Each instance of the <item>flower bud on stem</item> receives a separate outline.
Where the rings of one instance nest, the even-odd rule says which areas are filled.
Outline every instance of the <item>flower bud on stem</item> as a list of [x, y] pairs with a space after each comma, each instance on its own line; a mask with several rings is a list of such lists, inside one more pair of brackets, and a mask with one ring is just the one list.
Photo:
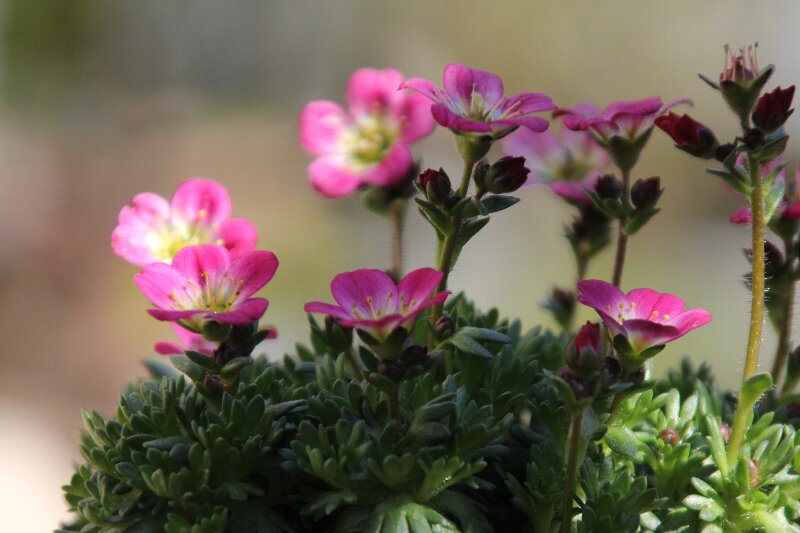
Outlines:
[[[620, 288], [625, 259], [627, 243], [627, 236], [624, 230], [627, 220], [627, 215], [622, 215], [619, 219], [618, 235], [614, 266], [612, 278], [612, 283]], [[623, 197], [624, 203], [628, 202], [630, 186], [630, 168], [622, 168]]]

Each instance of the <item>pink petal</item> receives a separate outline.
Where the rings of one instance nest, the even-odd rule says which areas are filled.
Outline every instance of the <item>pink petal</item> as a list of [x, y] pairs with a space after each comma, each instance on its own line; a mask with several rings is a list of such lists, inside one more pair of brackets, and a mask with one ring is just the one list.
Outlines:
[[394, 313], [384, 316], [378, 319], [355, 319], [351, 318], [339, 321], [343, 326], [361, 329], [371, 333], [379, 338], [385, 337], [395, 328], [403, 323], [406, 319], [403, 315]]
[[177, 270], [171, 266], [163, 263], [151, 263], [144, 267], [139, 273], [134, 276], [134, 281], [148, 300], [157, 307], [166, 308], [174, 307], [176, 299], [180, 300], [189, 299], [185, 297], [189, 291], [185, 277]]
[[[495, 131], [506, 129], [509, 127], [522, 126], [527, 128], [535, 132], [541, 132], [547, 130], [549, 126], [549, 122], [547, 120], [540, 117], [528, 116], [521, 116], [492, 121], [493, 129]], [[498, 129], [497, 125], [503, 126]]]
[[345, 162], [343, 158], [338, 156], [325, 156], [317, 159], [309, 165], [308, 171], [312, 185], [314, 188], [327, 197], [338, 197], [350, 194], [356, 190], [361, 184], [361, 177], [355, 172], [345, 166]]
[[692, 330], [703, 326], [711, 321], [713, 317], [711, 313], [703, 309], [690, 309], [678, 315], [666, 323], [677, 328], [681, 332], [681, 336]]
[[395, 107], [395, 102], [403, 96], [397, 89], [404, 79], [399, 71], [392, 69], [379, 70], [363, 68], [356, 71], [351, 76], [346, 89], [346, 97], [350, 112], [354, 116], [370, 113], [375, 114], [383, 114]]
[[229, 324], [248, 324], [260, 319], [268, 307], [268, 300], [261, 298], [253, 298], [237, 304], [235, 309], [227, 312], [209, 313], [205, 315], [207, 319]]
[[167, 309], [160, 309], [148, 309], [147, 312], [156, 319], [162, 321], [173, 321], [189, 319], [200, 315], [204, 315], [208, 313], [208, 310], [198, 309], [183, 310]]
[[413, 90], [432, 101], [438, 103], [442, 102], [441, 91], [435, 84], [428, 80], [421, 78], [409, 78], [400, 84], [397, 90], [408, 89]]
[[690, 106], [693, 106], [694, 101], [687, 97], [680, 97], [671, 100], [667, 102], [662, 106], [657, 114], [660, 115], [665, 113], [676, 106], [682, 104], [686, 104]]
[[510, 112], [523, 115], [537, 112], [553, 110], [557, 107], [549, 96], [538, 93], [520, 93], [522, 94], [513, 95], [506, 98], [497, 106], [497, 111], [501, 113], [511, 110]]
[[175, 256], [172, 263], [173, 268], [179, 272], [188, 280], [195, 283], [201, 288], [208, 286], [215, 288], [230, 267], [230, 254], [224, 247], [216, 245], [201, 245], [182, 248]]
[[800, 203], [793, 203], [795, 204], [788, 205], [784, 211], [781, 215], [781, 218], [788, 220], [795, 220], [800, 218]]
[[499, 102], [503, 95], [504, 90], [502, 80], [496, 75], [490, 72], [472, 69], [460, 64], [448, 64], [444, 71], [444, 91], [451, 100], [465, 111], [472, 107], [473, 94], [478, 94], [484, 109], [489, 109]]
[[407, 145], [400, 143], [396, 143], [382, 161], [372, 167], [361, 176], [361, 182], [366, 183], [380, 185], [385, 187], [394, 185], [406, 179], [413, 164], [413, 157]]
[[307, 313], [320, 313], [332, 316], [332, 317], [345, 320], [353, 317], [350, 314], [338, 306], [322, 302], [315, 301], [306, 303], [303, 310]]
[[242, 218], [233, 218], [222, 223], [216, 235], [216, 240], [229, 251], [232, 260], [236, 259], [244, 253], [255, 249], [258, 237], [256, 228], [249, 220]]
[[[331, 284], [331, 291], [334, 298], [341, 308], [345, 310], [358, 310], [362, 315], [372, 316], [374, 310], [380, 309], [385, 310], [390, 299], [395, 303], [399, 297], [397, 288], [392, 280], [384, 271], [375, 269], [362, 269], [351, 272], [342, 273], [334, 277]], [[391, 308], [395, 308], [393, 303]]]
[[128, 205], [123, 207], [119, 214], [119, 224], [112, 233], [112, 247], [115, 253], [130, 262], [142, 266], [157, 260], [148, 246], [148, 234], [169, 220], [170, 214], [169, 203], [162, 197], [152, 193], [142, 193], [135, 196]]
[[133, 224], [150, 225], [153, 221], [162, 222], [168, 219], [170, 215], [170, 206], [166, 199], [154, 193], [140, 193], [133, 197], [129, 205], [123, 207], [120, 212], [118, 218], [120, 224]]
[[535, 132], [526, 128], [521, 128], [502, 139], [501, 144], [505, 155], [514, 156], [522, 156], [526, 158], [526, 166], [535, 165], [538, 160], [545, 159], [549, 157], [561, 149], [561, 140], [556, 135], [549, 131], [541, 132]]
[[742, 207], [737, 210], [730, 218], [730, 221], [735, 224], [744, 224], [749, 225], [752, 221], [752, 214], [750, 208]]
[[593, 308], [598, 312], [613, 313], [620, 309], [620, 303], [624, 307], [627, 302], [625, 295], [619, 288], [612, 284], [601, 280], [581, 280], [577, 285], [580, 293], [577, 299], [579, 302]]
[[227, 271], [226, 282], [234, 284], [239, 294], [236, 301], [247, 299], [258, 291], [272, 279], [278, 267], [278, 259], [271, 251], [248, 251], [233, 263]]
[[399, 283], [397, 287], [400, 299], [402, 300], [404, 296], [407, 305], [412, 308], [427, 301], [436, 289], [443, 277], [443, 273], [435, 269], [426, 267], [411, 271]]
[[338, 104], [325, 100], [319, 100], [308, 103], [301, 112], [298, 119], [299, 136], [300, 142], [304, 149], [315, 155], [325, 155], [340, 152], [339, 140], [341, 133], [350, 124], [350, 120]]
[[406, 93], [399, 105], [396, 112], [401, 122], [401, 134], [400, 141], [407, 144], [420, 139], [431, 133], [435, 127], [436, 123], [431, 113], [431, 104], [423, 95], [414, 93]]
[[601, 173], [593, 173], [587, 178], [580, 181], [554, 181], [549, 184], [552, 191], [566, 200], [572, 202], [580, 204], [590, 204], [591, 200], [586, 191], [594, 189]]
[[156, 352], [162, 355], [176, 355], [184, 353], [184, 349], [180, 346], [174, 343], [169, 342], [165, 341], [160, 341], [155, 344], [154, 348]]
[[211, 354], [216, 347], [214, 343], [207, 341], [199, 334], [191, 332], [180, 325], [176, 323], [172, 323], [171, 326], [180, 341], [185, 348], [203, 353]]
[[113, 250], [115, 254], [134, 264], [143, 266], [158, 260], [147, 245], [146, 237], [148, 229], [144, 227], [135, 225], [119, 225], [114, 230], [111, 237]]
[[441, 126], [464, 132], [481, 133], [489, 133], [493, 130], [490, 123], [477, 121], [465, 118], [455, 113], [446, 106], [441, 104], [434, 104], [431, 108], [432, 115]]
[[405, 328], [410, 330], [419, 314], [424, 310], [434, 305], [440, 304], [444, 303], [451, 293], [448, 289], [437, 294], [426, 300], [419, 302], [419, 301], [405, 313], [405, 318], [402, 324]]
[[[666, 293], [662, 293], [646, 288], [631, 290], [627, 296], [628, 302], [635, 305], [631, 314], [631, 318], [637, 318], [658, 322], [662, 320], [669, 320], [664, 318], [666, 316], [674, 317], [681, 313], [685, 306], [685, 302], [676, 296]], [[658, 314], [653, 315], [654, 311]]]
[[184, 220], [210, 226], [221, 223], [230, 216], [231, 208], [231, 201], [226, 188], [214, 180], [195, 178], [186, 181], [179, 186], [172, 199], [171, 206], [173, 213], [179, 213]]
[[662, 106], [662, 102], [661, 98], [656, 96], [637, 100], [619, 101], [614, 102], [608, 106], [604, 113], [605, 117], [613, 121], [615, 120], [615, 116], [619, 114], [629, 114], [641, 116], [652, 114], [659, 110]]
[[659, 324], [643, 319], [633, 319], [631, 320], [626, 320], [623, 325], [628, 339], [636, 352], [640, 352], [649, 347], [667, 343], [683, 335], [676, 327], [663, 324]]
[[616, 320], [604, 311], [596, 310], [598, 314], [601, 318], [608, 329], [612, 337], [621, 334], [625, 335], [625, 330], [622, 326], [620, 322]]

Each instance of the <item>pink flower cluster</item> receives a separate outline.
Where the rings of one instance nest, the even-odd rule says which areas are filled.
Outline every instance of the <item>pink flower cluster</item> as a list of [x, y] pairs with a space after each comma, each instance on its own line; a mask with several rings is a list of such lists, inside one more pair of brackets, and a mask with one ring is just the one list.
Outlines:
[[211, 180], [196, 178], [181, 183], [170, 202], [154, 193], [141, 193], [119, 212], [119, 223], [112, 235], [112, 247], [117, 254], [132, 263], [144, 267], [134, 278], [139, 288], [155, 307], [148, 311], [153, 317], [179, 325], [174, 328], [183, 347], [167, 342], [157, 343], [156, 351], [163, 354], [183, 353], [184, 349], [211, 354], [215, 345], [201, 336], [205, 323], [212, 321], [227, 324], [248, 324], [260, 319], [267, 307], [268, 300], [251, 297], [273, 277], [279, 262], [272, 252], [255, 250], [257, 233], [252, 223], [245, 219], [230, 219], [231, 203], [227, 190], [220, 184]]

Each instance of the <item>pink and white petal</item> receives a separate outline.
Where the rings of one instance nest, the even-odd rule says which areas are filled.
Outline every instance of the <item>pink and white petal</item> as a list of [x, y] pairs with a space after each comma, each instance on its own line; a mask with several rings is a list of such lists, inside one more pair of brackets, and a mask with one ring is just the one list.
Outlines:
[[409, 172], [413, 165], [413, 157], [408, 146], [402, 143], [396, 143], [382, 161], [374, 165], [362, 175], [361, 179], [362, 183], [374, 184], [386, 187], [394, 185], [402, 181], [408, 177]]
[[227, 220], [221, 224], [214, 239], [215, 243], [224, 246], [229, 252], [231, 260], [235, 260], [243, 254], [252, 250], [256, 247], [258, 236], [255, 226], [248, 219], [240, 218], [235, 218]]
[[225, 187], [214, 180], [199, 178], [194, 178], [184, 182], [178, 187], [172, 199], [171, 206], [173, 213], [179, 213], [181, 218], [208, 226], [221, 223], [229, 217], [231, 212], [231, 199]]
[[314, 155], [326, 155], [341, 152], [340, 141], [341, 133], [350, 125], [351, 121], [338, 104], [325, 100], [318, 100], [308, 103], [302, 110], [298, 118], [299, 139], [303, 148]]
[[549, 131], [541, 132], [535, 132], [526, 128], [515, 131], [501, 140], [502, 149], [505, 155], [514, 156], [521, 156], [526, 158], [526, 166], [535, 165], [538, 161], [547, 159], [556, 153], [561, 150], [561, 140], [556, 135]]
[[491, 123], [477, 121], [465, 118], [455, 113], [445, 105], [439, 104], [434, 104], [431, 108], [432, 115], [441, 126], [455, 130], [471, 133], [489, 133], [493, 130]]
[[657, 114], [661, 115], [665, 113], [678, 105], [685, 104], [693, 107], [694, 101], [687, 97], [678, 97], [667, 102], [661, 107]]
[[409, 78], [399, 85], [398, 90], [406, 89], [410, 89], [415, 91], [421, 95], [436, 103], [442, 103], [442, 97], [440, 89], [433, 83], [427, 79], [419, 78]]
[[593, 190], [596, 184], [597, 177], [592, 175], [591, 180], [575, 181], [554, 181], [549, 184], [552, 191], [569, 202], [576, 204], [591, 204], [591, 199], [585, 190]]
[[188, 300], [188, 288], [186, 278], [177, 270], [171, 266], [164, 263], [152, 263], [145, 266], [139, 273], [134, 276], [134, 281], [144, 295], [153, 305], [163, 308], [174, 308], [176, 300], [180, 301]]
[[713, 317], [711, 313], [703, 309], [690, 309], [678, 315], [667, 322], [670, 325], [677, 328], [681, 333], [683, 335], [694, 329], [701, 327], [711, 321]]
[[613, 313], [620, 309], [619, 304], [624, 306], [627, 302], [625, 295], [619, 288], [612, 284], [601, 280], [594, 279], [581, 281], [576, 285], [579, 291], [578, 302], [593, 308], [598, 312]]
[[640, 116], [652, 114], [662, 108], [662, 101], [660, 97], [655, 96], [636, 100], [616, 101], [609, 105], [603, 113], [605, 117], [613, 121], [618, 114], [630, 114]]
[[154, 348], [157, 353], [161, 355], [176, 355], [184, 353], [184, 348], [174, 343], [165, 341], [160, 341], [155, 344]]
[[309, 165], [308, 171], [312, 185], [314, 188], [327, 197], [331, 198], [345, 196], [354, 192], [363, 183], [360, 174], [346, 166], [346, 160], [340, 156], [324, 156], [318, 158]]
[[120, 211], [118, 218], [120, 225], [134, 224], [148, 226], [154, 223], [162, 223], [169, 219], [170, 215], [170, 206], [168, 201], [164, 198], [156, 194], [147, 192], [138, 194], [130, 201], [129, 205], [124, 206]]
[[659, 324], [643, 319], [634, 319], [630, 320], [626, 320], [623, 325], [628, 339], [635, 352], [640, 352], [650, 347], [667, 343], [683, 335], [678, 329], [673, 326], [663, 324]]
[[515, 117], [496, 120], [491, 121], [492, 129], [495, 132], [504, 130], [513, 127], [524, 127], [535, 132], [542, 132], [547, 130], [549, 126], [549, 121], [541, 117], [529, 116], [518, 116], [520, 117]]
[[395, 284], [384, 271], [375, 269], [361, 269], [355, 271], [342, 273], [335, 276], [331, 283], [331, 292], [338, 305], [344, 310], [356, 310], [364, 316], [372, 316], [372, 312], [379, 309], [386, 310], [389, 300], [399, 298]]
[[406, 316], [405, 321], [413, 323], [417, 316], [424, 310], [434, 305], [440, 304], [444, 303], [451, 293], [448, 289], [437, 294], [426, 300], [420, 302], [418, 301], [415, 306], [412, 307], [402, 314]]
[[639, 318], [658, 322], [664, 319], [665, 316], [674, 317], [681, 313], [685, 306], [685, 302], [676, 296], [666, 293], [662, 293], [646, 288], [641, 288], [630, 291], [627, 295], [627, 299], [633, 310], [631, 314], [631, 318]]
[[404, 96], [396, 105], [395, 110], [396, 118], [400, 123], [400, 141], [404, 143], [410, 143], [418, 140], [430, 134], [436, 126], [436, 122], [431, 113], [432, 104], [429, 100], [420, 94], [412, 93], [402, 95]]
[[177, 323], [173, 322], [171, 325], [177, 337], [185, 348], [191, 350], [209, 354], [212, 354], [217, 345], [204, 339], [200, 334], [189, 331]]
[[227, 272], [225, 283], [233, 284], [232, 290], [238, 291], [237, 302], [247, 299], [267, 284], [273, 277], [279, 265], [278, 259], [273, 252], [261, 250], [254, 250], [246, 253], [233, 262]]
[[138, 225], [119, 225], [113, 230], [111, 240], [114, 253], [133, 264], [144, 266], [150, 263], [158, 261], [158, 259], [153, 253], [148, 245], [147, 236], [149, 229]]
[[484, 109], [489, 109], [499, 102], [503, 96], [504, 90], [502, 81], [499, 76], [489, 72], [470, 68], [460, 64], [448, 64], [444, 70], [443, 83], [444, 91], [453, 103], [465, 110], [469, 110], [476, 95], [480, 98]]
[[183, 275], [191, 284], [195, 284], [201, 288], [208, 286], [217, 287], [218, 283], [231, 266], [229, 251], [222, 246], [209, 244], [209, 245], [190, 246], [180, 249], [173, 259], [172, 267]]
[[345, 310], [338, 306], [322, 302], [315, 301], [306, 303], [303, 310], [307, 313], [322, 313], [341, 320], [351, 319], [352, 315]]
[[555, 104], [549, 96], [539, 93], [520, 93], [522, 94], [513, 95], [503, 99], [496, 109], [497, 113], [502, 114], [507, 112], [510, 113], [523, 115], [532, 113], [552, 110], [556, 108]]
[[261, 298], [252, 298], [237, 305], [235, 309], [226, 312], [206, 313], [205, 318], [211, 320], [233, 325], [242, 324], [249, 324], [261, 318], [268, 307], [268, 300]]
[[399, 282], [397, 287], [400, 303], [405, 302], [409, 309], [413, 309], [418, 306], [426, 302], [434, 292], [444, 276], [441, 271], [427, 267], [423, 267], [409, 273]]
[[358, 116], [365, 114], [383, 114], [394, 107], [396, 102], [403, 95], [397, 91], [403, 80], [403, 76], [399, 71], [392, 69], [379, 70], [366, 68], [362, 68], [354, 72], [350, 78], [346, 90], [346, 98], [351, 115]]
[[164, 309], [148, 309], [147, 312], [156, 319], [162, 321], [168, 321], [187, 320], [197, 316], [207, 314], [207, 310], [196, 309], [186, 310]]
[[343, 326], [356, 328], [366, 331], [380, 339], [389, 335], [389, 333], [404, 322], [405, 316], [398, 314], [389, 314], [377, 319], [347, 319], [340, 322]]

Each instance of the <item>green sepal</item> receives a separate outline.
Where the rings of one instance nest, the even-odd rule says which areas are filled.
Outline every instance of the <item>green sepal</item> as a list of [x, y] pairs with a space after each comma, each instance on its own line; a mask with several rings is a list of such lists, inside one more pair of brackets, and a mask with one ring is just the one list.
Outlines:
[[207, 373], [204, 368], [190, 360], [186, 355], [180, 354], [169, 355], [170, 360], [177, 370], [184, 374], [194, 381], [197, 382], [202, 382]]
[[707, 168], [706, 171], [711, 174], [721, 178], [736, 191], [746, 196], [750, 196], [752, 192], [752, 186], [748, 183], [744, 181], [737, 175], [725, 170], [711, 168]]
[[220, 371], [221, 375], [226, 378], [231, 378], [238, 374], [243, 368], [252, 364], [254, 360], [250, 357], [237, 357], [232, 359], [224, 365]]
[[209, 369], [213, 369], [217, 367], [214, 362], [214, 358], [202, 353], [190, 350], [186, 350], [184, 353], [191, 361], [203, 367]]
[[662, 209], [651, 207], [637, 213], [628, 222], [623, 229], [624, 235], [631, 236], [637, 232], [654, 216]]
[[495, 194], [484, 198], [479, 202], [484, 208], [487, 214], [501, 211], [514, 205], [520, 201], [520, 198], [512, 195]]
[[414, 198], [415, 202], [418, 204], [418, 208], [420, 212], [424, 217], [442, 237], [448, 234], [452, 231], [452, 225], [448, 217], [437, 207], [431, 203], [420, 198]]
[[782, 130], [777, 130], [780, 132], [778, 135], [770, 137], [765, 144], [755, 151], [751, 152], [752, 157], [763, 163], [771, 161], [781, 155], [785, 150], [790, 136], [782, 132]]
[[652, 133], [652, 127], [651, 127], [632, 141], [620, 136], [613, 136], [608, 142], [608, 150], [616, 166], [620, 168], [623, 172], [632, 170], [639, 158], [641, 152], [648, 141]]

